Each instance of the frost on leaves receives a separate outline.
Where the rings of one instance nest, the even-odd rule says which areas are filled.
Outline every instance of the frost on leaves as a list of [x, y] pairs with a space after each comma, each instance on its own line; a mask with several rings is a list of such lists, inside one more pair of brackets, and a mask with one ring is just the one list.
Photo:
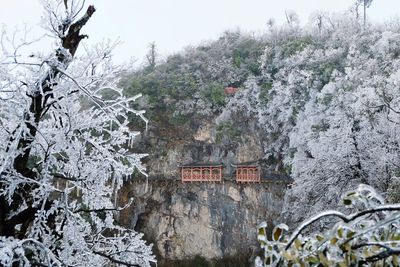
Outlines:
[[[372, 187], [365, 185], [359, 185], [357, 189], [346, 193], [342, 199], [342, 203], [350, 208], [355, 212], [349, 215], [334, 210], [322, 212], [303, 222], [290, 236], [281, 233], [288, 230], [285, 224], [275, 227], [271, 241], [266, 237], [266, 224], [260, 224], [258, 239], [265, 253], [263, 259], [258, 258], [255, 265], [259, 267], [266, 266], [399, 266], [400, 247], [399, 243], [400, 233], [399, 229], [400, 215], [400, 204], [385, 205], [383, 199]], [[335, 224], [319, 233], [307, 233], [311, 225], [317, 223], [329, 217]], [[277, 230], [279, 230], [279, 239], [275, 238]]]

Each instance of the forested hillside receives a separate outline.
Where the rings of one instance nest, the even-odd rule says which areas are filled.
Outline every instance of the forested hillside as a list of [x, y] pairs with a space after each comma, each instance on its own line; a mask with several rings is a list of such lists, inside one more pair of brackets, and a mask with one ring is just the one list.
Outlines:
[[[320, 20], [316, 26], [301, 27], [294, 22], [282, 27], [271, 26], [265, 35], [255, 36], [239, 32], [226, 32], [218, 40], [205, 43], [197, 47], [189, 47], [182, 52], [148, 64], [127, 76], [124, 81], [125, 93], [131, 95], [141, 92], [144, 96], [141, 104], [147, 108], [151, 125], [155, 128], [191, 129], [197, 121], [215, 119], [223, 136], [233, 139], [244, 134], [236, 121], [255, 121], [262, 134], [263, 159], [269, 164], [271, 170], [291, 175], [295, 182], [286, 195], [286, 208], [283, 215], [288, 222], [298, 221], [311, 213], [336, 206], [341, 194], [360, 183], [370, 184], [385, 194], [390, 201], [398, 200], [398, 190], [400, 170], [399, 148], [400, 112], [399, 104], [400, 62], [400, 27], [398, 23], [382, 25], [369, 25], [365, 30], [351, 17], [341, 15]], [[239, 88], [236, 94], [227, 94], [223, 89], [227, 87]], [[179, 133], [173, 131], [168, 134], [171, 140], [178, 139]]]

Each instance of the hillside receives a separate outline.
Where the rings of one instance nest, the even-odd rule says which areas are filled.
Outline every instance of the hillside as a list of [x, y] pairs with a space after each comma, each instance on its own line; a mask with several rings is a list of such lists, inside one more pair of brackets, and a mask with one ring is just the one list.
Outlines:
[[[171, 56], [153, 68], [144, 68], [134, 73], [125, 81], [127, 94], [144, 93], [142, 104], [147, 109], [150, 122], [150, 131], [165, 141], [165, 146], [159, 146], [150, 152], [161, 153], [175, 142], [194, 142], [192, 135], [207, 124], [211, 124], [214, 129], [210, 136], [212, 143], [223, 142], [228, 146], [246, 138], [247, 134], [257, 133], [262, 150], [261, 158], [268, 163], [269, 169], [290, 175], [295, 181], [287, 199], [297, 212], [289, 214], [293, 216], [309, 214], [327, 206], [334, 206], [340, 194], [356, 183], [363, 182], [374, 186], [386, 193], [398, 180], [399, 169], [398, 148], [399, 113], [397, 109], [399, 98], [398, 84], [400, 79], [399, 72], [400, 38], [398, 26], [375, 26], [364, 32], [350, 18], [337, 18], [330, 27], [324, 28], [322, 32], [308, 28], [304, 29], [297, 27], [271, 28], [269, 34], [255, 38], [239, 32], [228, 32], [216, 41], [196, 47], [190, 47], [181, 53]], [[229, 86], [238, 88], [238, 92], [232, 95], [224, 94], [224, 88]], [[246, 131], [246, 125], [251, 124], [254, 131]]]
[[[221, 162], [228, 166], [225, 175], [229, 176], [231, 163], [258, 161], [262, 165], [263, 179], [286, 179], [288, 175], [295, 181], [286, 192], [281, 217], [274, 217], [273, 224], [283, 221], [293, 226], [306, 217], [327, 208], [336, 208], [343, 193], [361, 183], [372, 185], [385, 195], [389, 201], [399, 200], [399, 129], [400, 117], [399, 103], [400, 29], [397, 25], [372, 26], [365, 31], [349, 17], [338, 17], [326, 28], [318, 29], [290, 26], [278, 28], [273, 26], [266, 35], [257, 37], [238, 32], [227, 32], [218, 40], [196, 47], [191, 47], [151, 67], [145, 67], [131, 74], [124, 81], [126, 94], [133, 95], [141, 91], [144, 95], [140, 106], [148, 110], [149, 130], [135, 148], [150, 153], [147, 162], [150, 178], [179, 179], [178, 166], [192, 162]], [[235, 93], [226, 92], [226, 86], [238, 89]]]

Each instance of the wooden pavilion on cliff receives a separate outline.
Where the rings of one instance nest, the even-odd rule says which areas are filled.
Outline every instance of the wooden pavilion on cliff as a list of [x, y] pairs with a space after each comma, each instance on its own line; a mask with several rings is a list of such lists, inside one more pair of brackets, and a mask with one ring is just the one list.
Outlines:
[[224, 166], [222, 163], [193, 163], [180, 166], [179, 167], [181, 170], [181, 178], [182, 182], [222, 182], [222, 170]]
[[251, 163], [247, 163], [231, 164], [232, 166], [236, 168], [236, 182], [239, 183], [257, 183], [261, 182], [261, 169], [259, 165], [259, 164], [253, 162]]

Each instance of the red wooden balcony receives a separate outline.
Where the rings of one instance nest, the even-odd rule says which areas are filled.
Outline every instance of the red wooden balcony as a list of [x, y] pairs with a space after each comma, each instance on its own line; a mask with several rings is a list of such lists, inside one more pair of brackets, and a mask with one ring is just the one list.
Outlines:
[[181, 166], [181, 178], [182, 182], [222, 182], [222, 171], [223, 165], [221, 164], [188, 164], [190, 165]]
[[237, 166], [236, 167], [236, 182], [239, 183], [251, 183], [260, 182], [261, 180], [260, 167], [256, 165], [239, 165]]

